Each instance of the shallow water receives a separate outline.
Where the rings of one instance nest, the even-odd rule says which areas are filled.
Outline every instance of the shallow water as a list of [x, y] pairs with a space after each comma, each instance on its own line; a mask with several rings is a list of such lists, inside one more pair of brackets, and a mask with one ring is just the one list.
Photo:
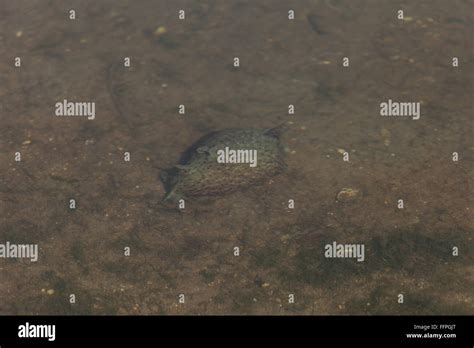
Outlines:
[[[38, 243], [39, 261], [0, 259], [0, 314], [473, 314], [474, 265], [473, 250], [473, 132], [472, 123], [473, 1], [465, 1], [247, 1], [0, 1], [0, 243]], [[269, 128], [285, 122], [290, 126], [282, 140], [288, 148], [287, 172], [262, 184], [230, 195], [187, 200], [185, 210], [170, 209], [159, 203], [165, 192], [159, 177], [160, 170], [174, 165], [188, 146], [210, 131], [233, 127]], [[55, 103], [63, 100], [96, 102], [96, 119], [54, 116]], [[380, 116], [380, 103], [390, 100], [421, 103], [420, 119]], [[325, 258], [324, 247], [334, 242], [364, 244], [365, 260]], [[178, 10], [186, 10], [186, 20], [178, 21]], [[131, 68], [123, 67], [123, 57], [131, 57]], [[21, 57], [21, 68], [14, 68], [13, 57]], [[68, 10], [76, 9], [76, 20], [68, 19]], [[71, 197], [77, 201], [77, 209], [68, 209]], [[288, 20], [288, 9], [295, 10], [295, 20]], [[354, 195], [337, 196], [346, 187]], [[349, 57], [349, 67], [342, 67], [342, 57]], [[452, 67], [452, 57], [459, 57], [459, 67]], [[295, 115], [288, 115], [289, 104], [295, 105]], [[178, 114], [178, 105], [185, 105], [185, 115]], [[404, 11], [404, 21], [396, 18], [399, 9]], [[240, 58], [240, 67], [233, 67], [234, 56]], [[453, 152], [459, 152], [459, 162], [452, 161]], [[76, 304], [69, 304], [70, 294], [76, 295]], [[131, 162], [124, 161], [124, 152], [130, 152]], [[15, 152], [21, 152], [21, 162], [15, 162]], [[294, 209], [287, 208], [290, 198], [296, 203]], [[124, 256], [124, 248], [130, 247], [131, 256]], [[453, 256], [453, 247], [459, 247], [459, 256]], [[179, 303], [179, 294], [185, 294], [185, 303]], [[403, 199], [403, 210], [396, 206]]]

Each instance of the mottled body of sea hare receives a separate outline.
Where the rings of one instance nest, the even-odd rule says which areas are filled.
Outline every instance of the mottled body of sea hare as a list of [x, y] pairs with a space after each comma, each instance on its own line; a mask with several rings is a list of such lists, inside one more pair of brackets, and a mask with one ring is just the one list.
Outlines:
[[[284, 125], [270, 129], [228, 129], [210, 133], [199, 140], [184, 153], [181, 159], [180, 164], [163, 172], [161, 177], [167, 191], [164, 200], [175, 200], [183, 197], [216, 195], [228, 193], [263, 181], [267, 178], [281, 173], [285, 167], [284, 158], [284, 148], [279, 139], [281, 134], [285, 129]], [[247, 163], [218, 163], [219, 152], [227, 147], [232, 150], [256, 150], [257, 156], [256, 166], [252, 167]]]

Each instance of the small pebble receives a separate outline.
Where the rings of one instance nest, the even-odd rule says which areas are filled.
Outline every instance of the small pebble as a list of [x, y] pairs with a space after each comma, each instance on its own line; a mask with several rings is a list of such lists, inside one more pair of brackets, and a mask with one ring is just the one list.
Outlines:
[[154, 35], [157, 36], [159, 36], [167, 32], [167, 29], [163, 26], [158, 27], [154, 32]]
[[337, 195], [336, 200], [337, 198], [337, 201], [345, 202], [350, 201], [354, 199], [358, 196], [359, 196], [360, 191], [356, 189], [348, 188], [343, 188]]

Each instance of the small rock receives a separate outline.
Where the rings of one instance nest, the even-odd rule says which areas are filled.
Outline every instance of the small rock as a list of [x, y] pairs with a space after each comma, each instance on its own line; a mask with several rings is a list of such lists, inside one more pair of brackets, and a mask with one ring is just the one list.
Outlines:
[[166, 27], [162, 26], [158, 27], [154, 32], [155, 37], [156, 36], [160, 36], [166, 33], [167, 31]]
[[337, 201], [345, 202], [350, 201], [356, 198], [360, 195], [360, 191], [356, 189], [348, 188], [343, 188], [337, 195], [336, 197]]

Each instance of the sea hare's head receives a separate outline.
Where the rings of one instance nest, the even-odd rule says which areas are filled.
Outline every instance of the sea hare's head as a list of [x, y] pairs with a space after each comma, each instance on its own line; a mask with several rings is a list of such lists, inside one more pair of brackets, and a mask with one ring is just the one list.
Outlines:
[[162, 170], [160, 174], [160, 178], [163, 184], [166, 193], [163, 199], [164, 202], [172, 201], [173, 202], [178, 200], [176, 192], [177, 184], [179, 180], [179, 168], [175, 167], [170, 168]]
[[176, 202], [184, 197], [180, 191], [180, 181], [183, 174], [186, 175], [186, 171], [189, 170], [189, 166], [183, 165], [175, 165], [174, 167], [164, 170], [160, 173], [160, 177], [166, 192], [162, 202]]

